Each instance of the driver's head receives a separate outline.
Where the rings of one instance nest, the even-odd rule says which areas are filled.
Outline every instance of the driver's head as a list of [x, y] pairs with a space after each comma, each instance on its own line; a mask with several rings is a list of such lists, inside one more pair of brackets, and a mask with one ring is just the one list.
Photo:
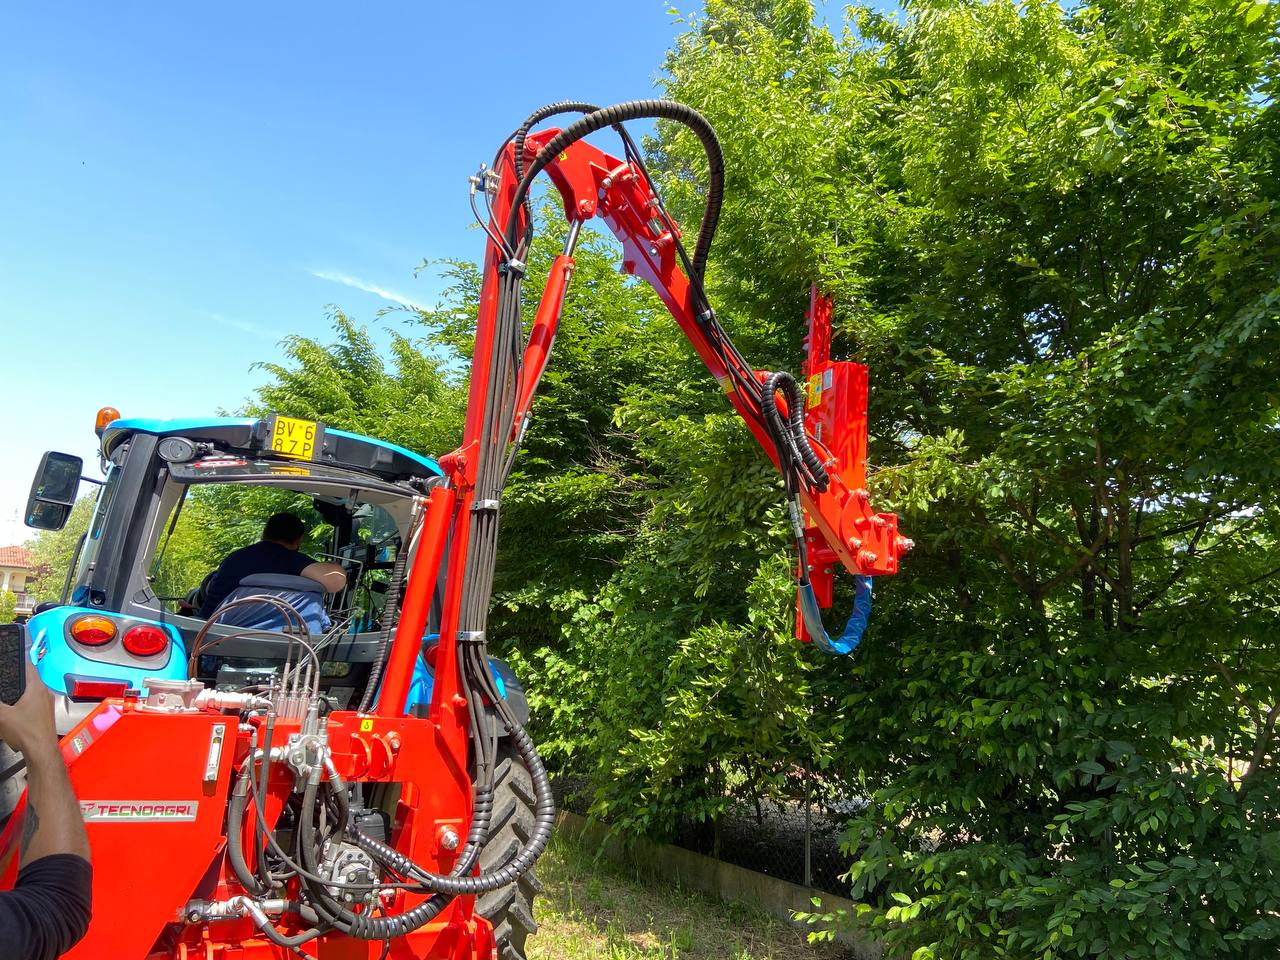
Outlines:
[[286, 512], [280, 512], [271, 516], [265, 524], [262, 535], [262, 540], [274, 542], [293, 550], [299, 549], [303, 540], [305, 529], [303, 522], [294, 514]]

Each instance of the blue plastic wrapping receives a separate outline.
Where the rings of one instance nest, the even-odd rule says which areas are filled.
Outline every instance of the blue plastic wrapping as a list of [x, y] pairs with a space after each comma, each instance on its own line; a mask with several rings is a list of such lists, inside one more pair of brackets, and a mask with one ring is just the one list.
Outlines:
[[799, 589], [801, 612], [806, 631], [817, 647], [824, 652], [833, 655], [848, 655], [856, 649], [868, 624], [872, 603], [872, 577], [858, 574], [855, 578], [855, 593], [852, 613], [842, 633], [834, 640], [828, 636], [822, 622], [821, 613], [811, 584], [805, 583]]
[[[301, 616], [313, 636], [322, 634], [329, 629], [331, 622], [324, 608], [324, 588], [317, 582], [305, 577], [274, 574], [256, 574], [245, 578], [224, 600], [218, 611], [233, 601], [258, 596], [271, 596], [290, 604]], [[222, 616], [216, 610], [213, 615], [221, 625], [271, 631], [283, 631], [287, 625], [285, 615], [272, 604], [263, 603], [247, 605], [228, 611]]]

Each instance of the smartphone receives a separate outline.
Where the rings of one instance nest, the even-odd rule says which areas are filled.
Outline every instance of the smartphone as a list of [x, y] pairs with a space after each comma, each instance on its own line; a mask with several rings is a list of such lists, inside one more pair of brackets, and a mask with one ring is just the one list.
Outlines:
[[11, 705], [17, 702], [25, 692], [27, 651], [27, 632], [24, 624], [10, 623], [0, 625], [0, 701]]

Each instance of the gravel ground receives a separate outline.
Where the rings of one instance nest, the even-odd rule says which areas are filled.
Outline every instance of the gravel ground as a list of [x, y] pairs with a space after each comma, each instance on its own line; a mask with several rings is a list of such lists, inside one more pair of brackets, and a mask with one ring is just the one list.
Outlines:
[[[759, 818], [754, 807], [739, 807], [730, 811], [722, 820], [719, 859], [797, 884], [805, 882], [805, 814], [803, 805], [779, 806], [765, 800], [761, 805]], [[815, 809], [810, 815], [810, 844], [811, 886], [822, 891], [848, 897], [850, 887], [840, 878], [848, 869], [848, 860], [838, 847], [845, 823], [844, 817], [834, 817]], [[713, 833], [707, 825], [696, 825], [677, 836], [675, 842], [685, 848], [709, 855], [713, 854]]]

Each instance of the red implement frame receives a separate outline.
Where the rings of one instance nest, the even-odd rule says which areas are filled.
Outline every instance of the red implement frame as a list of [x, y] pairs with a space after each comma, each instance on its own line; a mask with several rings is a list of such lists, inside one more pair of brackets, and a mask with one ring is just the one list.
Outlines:
[[[190, 960], [253, 960], [291, 956], [263, 936], [248, 918], [188, 923], [183, 910], [192, 900], [226, 900], [243, 892], [227, 862], [225, 817], [230, 786], [249, 754], [252, 734], [262, 743], [261, 718], [246, 725], [223, 713], [151, 714], [134, 701], [107, 701], [63, 740], [64, 755], [84, 808], [95, 862], [94, 921], [86, 938], [67, 956], [74, 960]], [[442, 842], [446, 828], [464, 836], [470, 821], [467, 703], [459, 674], [457, 632], [481, 427], [495, 391], [487, 376], [495, 329], [500, 251], [491, 238], [487, 249], [463, 444], [440, 460], [448, 484], [431, 492], [378, 702], [372, 714], [334, 713], [327, 723], [334, 764], [347, 781], [401, 784], [390, 840], [394, 847], [430, 870], [448, 872], [453, 856]], [[834, 565], [865, 575], [894, 573], [907, 542], [898, 537], [894, 515], [872, 513], [865, 488], [867, 369], [829, 359], [831, 301], [814, 294], [810, 315], [806, 428], [831, 477], [828, 490], [801, 490], [816, 591], [829, 604]], [[693, 312], [691, 289], [649, 183], [636, 166], [578, 140], [546, 167], [574, 228], [597, 216], [623, 244], [623, 270], [649, 281], [771, 459], [777, 462], [754, 401], [734, 389], [732, 376]], [[430, 924], [392, 943], [391, 960], [492, 960], [495, 951], [490, 924], [473, 913], [471, 898], [459, 897]], [[554, 261], [525, 349], [514, 429], [522, 430], [556, 332], [574, 261], [567, 253]], [[447, 564], [432, 704], [426, 719], [401, 715], [442, 562]], [[383, 944], [334, 934], [305, 944], [305, 954], [334, 960], [379, 958]], [[492, 234], [502, 234], [515, 196], [514, 145], [505, 146], [492, 202]], [[272, 826], [287, 801], [293, 782], [282, 770], [269, 782], [264, 814]], [[550, 128], [526, 138], [526, 165], [558, 131]], [[422, 899], [400, 891], [383, 909], [393, 916]], [[297, 932], [304, 923], [286, 912], [275, 920], [282, 934]], [[283, 743], [299, 722], [277, 721], [272, 742]], [[0, 851], [0, 866], [12, 878], [12, 849]], [[18, 832], [16, 819], [0, 837], [0, 846], [11, 844]], [[736, 371], [762, 380], [759, 371]]]

